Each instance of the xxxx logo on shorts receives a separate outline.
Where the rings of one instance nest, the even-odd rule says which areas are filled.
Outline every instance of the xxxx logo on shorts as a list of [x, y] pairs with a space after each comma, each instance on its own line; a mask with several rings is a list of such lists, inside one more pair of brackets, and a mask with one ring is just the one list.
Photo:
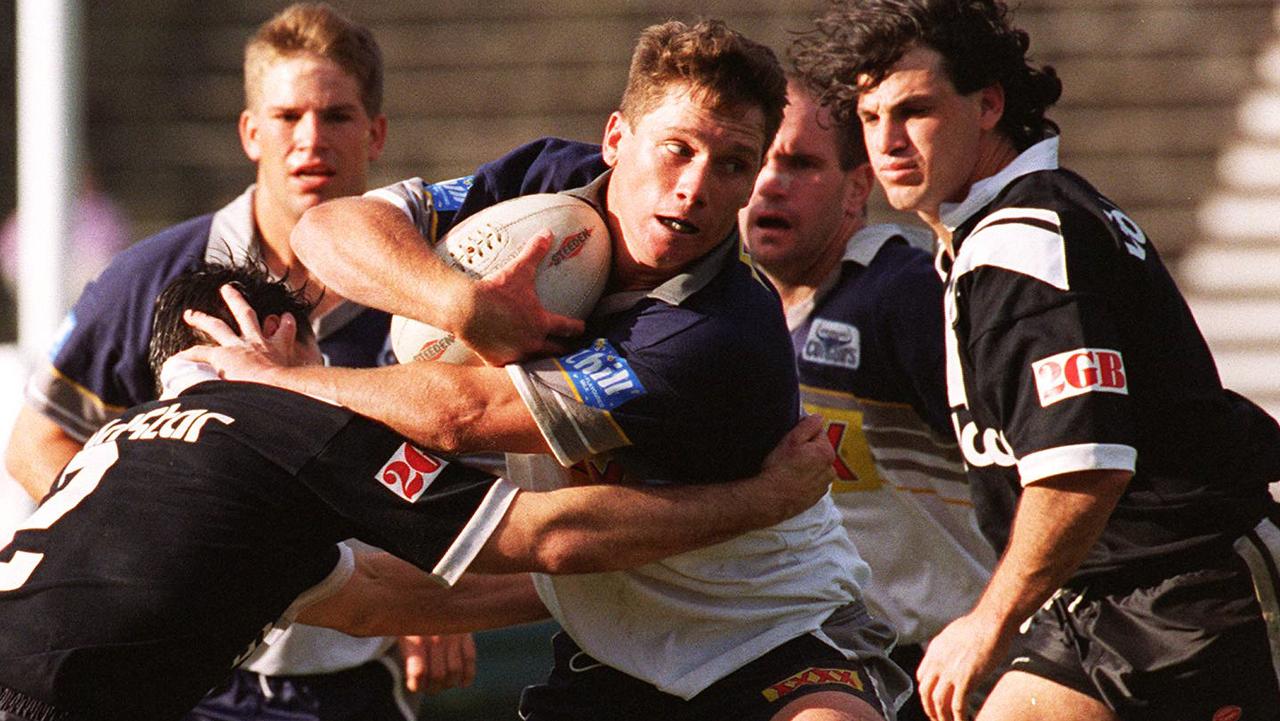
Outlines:
[[403, 443], [375, 475], [376, 479], [398, 496], [411, 503], [416, 502], [449, 463], [425, 453], [407, 443]]
[[763, 689], [762, 693], [768, 702], [773, 702], [805, 686], [824, 685], [841, 685], [850, 687], [858, 691], [864, 691], [864, 683], [856, 671], [848, 669], [811, 667], [767, 688]]

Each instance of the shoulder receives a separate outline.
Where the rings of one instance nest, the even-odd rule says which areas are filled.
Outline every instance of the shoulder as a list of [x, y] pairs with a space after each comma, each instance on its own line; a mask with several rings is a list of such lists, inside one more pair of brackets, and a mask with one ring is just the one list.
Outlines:
[[606, 169], [597, 145], [551, 137], [546, 137], [519, 147], [497, 159], [484, 164], [477, 169], [471, 186], [457, 216], [458, 220], [492, 204], [523, 195], [544, 192], [556, 192], [586, 185]]
[[1125, 256], [1145, 257], [1146, 236], [1129, 217], [1080, 177], [1069, 171], [1056, 170], [1032, 173], [1015, 180], [985, 212], [970, 222], [971, 229], [962, 230], [963, 240], [952, 274], [957, 279], [980, 268], [997, 268], [1035, 280], [1062, 291], [1071, 290], [1078, 273], [1105, 268], [1106, 261], [1123, 261]]
[[136, 243], [115, 256], [102, 276], [126, 280], [132, 284], [144, 284], [161, 276], [165, 283], [173, 276], [194, 264], [204, 256], [208, 243], [213, 214], [208, 214], [179, 223]]

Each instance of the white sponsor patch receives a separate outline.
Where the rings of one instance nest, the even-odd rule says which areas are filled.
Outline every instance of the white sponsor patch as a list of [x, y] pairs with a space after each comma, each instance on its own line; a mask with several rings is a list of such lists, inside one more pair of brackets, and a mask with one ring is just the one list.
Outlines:
[[375, 475], [375, 479], [398, 496], [411, 503], [416, 502], [449, 463], [424, 452], [407, 443], [403, 443]]
[[807, 361], [825, 365], [854, 369], [860, 365], [860, 333], [854, 325], [816, 318], [811, 326], [802, 351], [802, 358]]
[[1121, 354], [1117, 351], [1106, 349], [1081, 348], [1054, 355], [1032, 363], [1041, 406], [1046, 407], [1064, 399], [1092, 392], [1103, 392], [1127, 394], [1127, 379]]

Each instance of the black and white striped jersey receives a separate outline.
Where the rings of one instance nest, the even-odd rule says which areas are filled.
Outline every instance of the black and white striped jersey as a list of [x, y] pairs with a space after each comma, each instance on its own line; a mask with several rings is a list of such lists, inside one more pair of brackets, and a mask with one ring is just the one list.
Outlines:
[[954, 262], [941, 252], [937, 264], [947, 283], [946, 306], [949, 404], [984, 532], [999, 549], [1005, 545], [1021, 487], [1055, 475], [1093, 469], [1128, 469], [1135, 474], [1099, 541], [1075, 576], [1076, 580], [1140, 563], [1183, 562], [1188, 552], [1230, 542], [1258, 521], [1270, 501], [1265, 484], [1280, 478], [1280, 432], [1275, 421], [1248, 400], [1222, 388], [1212, 357], [1180, 292], [1138, 224], [1081, 178], [1057, 165], [1056, 137], [1028, 149], [1000, 173], [976, 184], [963, 204], [944, 208], [943, 221], [953, 229]]

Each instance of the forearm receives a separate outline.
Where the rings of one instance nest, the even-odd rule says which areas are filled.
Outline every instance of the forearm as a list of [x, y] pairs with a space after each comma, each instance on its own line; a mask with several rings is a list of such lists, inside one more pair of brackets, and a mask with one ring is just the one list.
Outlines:
[[491, 575], [472, 573], [465, 575], [451, 588], [445, 587], [417, 568], [387, 553], [358, 555], [353, 576], [338, 593], [302, 610], [297, 617], [298, 622], [332, 628], [358, 636], [439, 635], [502, 627], [544, 619], [548, 615], [527, 574]]
[[1096, 543], [1129, 479], [1130, 473], [1118, 471], [1091, 471], [1050, 478], [1025, 488], [1017, 510], [1008, 546], [973, 613], [986, 619], [1006, 632], [1019, 625], [1032, 614], [1074, 573]]
[[23, 405], [15, 422], [5, 454], [6, 470], [36, 502], [43, 499], [56, 481], [63, 467], [82, 447], [80, 443], [66, 434], [57, 424], [30, 406]]
[[445, 327], [452, 318], [465, 317], [472, 293], [471, 283], [461, 274], [448, 269], [409, 219], [389, 203], [369, 198], [345, 198], [332, 200], [305, 212], [291, 235], [291, 244], [300, 259], [323, 283], [343, 296], [359, 303]]
[[539, 571], [554, 574], [605, 572], [640, 566], [666, 557], [726, 541], [745, 532], [775, 524], [812, 505], [818, 496], [796, 493], [794, 498], [776, 498], [771, 489], [782, 486], [764, 474], [747, 479], [712, 485], [675, 486], [599, 485], [570, 487], [548, 492], [519, 492], [505, 518], [474, 561], [472, 568], [489, 572]]
[[261, 381], [333, 401], [386, 424], [426, 448], [448, 454], [493, 451], [536, 453], [549, 451], [537, 426], [504, 369], [425, 362], [368, 369], [307, 366], [272, 368]]

